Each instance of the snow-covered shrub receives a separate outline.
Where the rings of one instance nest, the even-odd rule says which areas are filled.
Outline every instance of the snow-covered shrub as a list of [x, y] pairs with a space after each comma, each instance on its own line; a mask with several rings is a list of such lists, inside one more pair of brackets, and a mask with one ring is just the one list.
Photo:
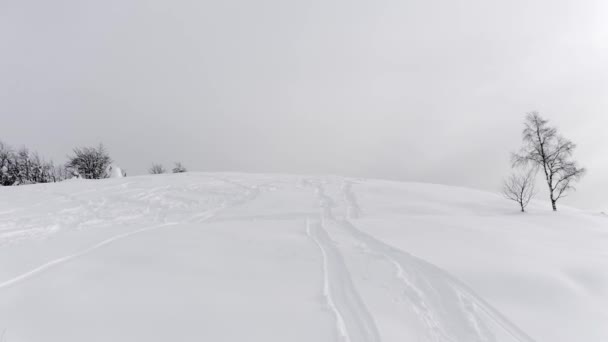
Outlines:
[[152, 174], [163, 174], [167, 172], [163, 165], [159, 164], [152, 164], [152, 165], [149, 170], [149, 173]]
[[100, 179], [109, 177], [108, 169], [112, 162], [112, 160], [105, 148], [101, 143], [97, 148], [87, 147], [75, 148], [73, 151], [74, 155], [69, 157], [66, 167], [74, 176], [86, 179]]
[[174, 167], [172, 171], [174, 173], [180, 173], [187, 172], [187, 169], [180, 163], [182, 162], [176, 162]]

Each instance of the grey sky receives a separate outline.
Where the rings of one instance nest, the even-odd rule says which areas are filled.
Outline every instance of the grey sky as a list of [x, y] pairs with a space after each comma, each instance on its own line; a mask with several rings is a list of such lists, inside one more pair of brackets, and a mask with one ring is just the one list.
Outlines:
[[460, 185], [496, 191], [509, 169], [509, 153], [517, 150], [525, 111], [539, 110], [580, 146], [576, 156], [590, 171], [568, 203], [596, 210], [608, 202], [603, 196], [608, 185], [608, 114], [608, 2], [601, 0], [428, 1], [380, 0], [234, 1], [55, 0], [0, 0], [0, 139], [15, 145], [24, 144], [60, 162], [73, 146], [105, 142], [117, 163], [131, 174], [142, 174], [153, 161], [168, 164], [181, 159], [192, 170], [210, 171], [233, 170], [239, 171], [341, 174]]

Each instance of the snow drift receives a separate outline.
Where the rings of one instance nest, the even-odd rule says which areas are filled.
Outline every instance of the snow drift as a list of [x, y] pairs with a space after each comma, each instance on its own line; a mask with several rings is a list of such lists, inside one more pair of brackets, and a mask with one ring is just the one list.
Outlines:
[[446, 186], [326, 177], [187, 173], [89, 181], [76, 179], [64, 183], [0, 188], [0, 328], [6, 342], [71, 341], [304, 341], [384, 342], [399, 341], [461, 342], [528, 341], [607, 341], [608, 337], [608, 217], [567, 208], [553, 214], [545, 203], [531, 203], [528, 214], [519, 214], [515, 205], [494, 194]]

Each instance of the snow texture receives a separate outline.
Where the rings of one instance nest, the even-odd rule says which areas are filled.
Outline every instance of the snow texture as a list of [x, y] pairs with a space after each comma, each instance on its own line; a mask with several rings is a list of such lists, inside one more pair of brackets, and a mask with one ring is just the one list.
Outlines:
[[554, 214], [544, 202], [532, 202], [526, 215], [496, 194], [445, 186], [331, 177], [232, 174], [186, 173], [98, 180], [74, 180], [61, 183], [0, 188], [0, 332], [4, 342], [158, 341], [363, 342], [457, 342], [608, 341], [608, 218], [566, 207]]

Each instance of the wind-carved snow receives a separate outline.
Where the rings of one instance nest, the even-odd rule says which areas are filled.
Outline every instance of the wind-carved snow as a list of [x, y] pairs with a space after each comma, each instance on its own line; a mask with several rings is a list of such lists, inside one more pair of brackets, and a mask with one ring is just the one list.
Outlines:
[[[98, 182], [78, 180], [58, 184], [0, 188], [0, 331], [6, 327], [6, 340], [25, 342], [136, 341], [179, 341], [348, 342], [532, 342], [531, 334], [541, 341], [573, 341], [567, 322], [585, 327], [576, 317], [603, 322], [600, 306], [590, 309], [550, 316], [552, 302], [541, 300], [547, 283], [530, 280], [520, 266], [502, 272], [500, 268], [519, 262], [510, 256], [530, 254], [552, 260], [557, 253], [548, 245], [539, 249], [510, 231], [513, 225], [531, 225], [524, 230], [547, 239], [565, 232], [567, 228], [543, 237], [546, 217], [511, 215], [509, 204], [492, 196], [445, 187], [326, 177], [190, 173], [113, 179]], [[570, 305], [581, 298], [590, 298], [589, 303], [603, 303], [603, 276], [585, 263], [567, 264], [577, 254], [571, 253], [558, 271], [556, 296], [570, 299], [554, 305]], [[592, 228], [578, 228], [574, 243], [593, 255], [594, 269], [603, 269], [604, 217], [582, 215], [577, 212], [563, 216], [576, 223], [584, 222]], [[467, 257], [462, 247], [448, 246], [440, 234], [464, 234], [475, 248], [487, 248], [484, 239], [509, 239], [508, 248], [501, 251], [509, 263], [494, 262], [498, 253], [473, 254], [489, 258], [487, 266]], [[504, 229], [481, 229], [451, 228], [457, 220], [486, 220], [494, 214]], [[593, 342], [606, 335], [600, 324], [582, 340]], [[511, 293], [511, 286], [491, 286], [503, 282], [514, 284], [523, 279], [527, 282]], [[453, 262], [446, 261], [452, 254], [460, 256]], [[490, 294], [489, 302], [476, 293]], [[420, 249], [408, 239], [424, 243]], [[425, 222], [422, 227], [411, 222]]]

